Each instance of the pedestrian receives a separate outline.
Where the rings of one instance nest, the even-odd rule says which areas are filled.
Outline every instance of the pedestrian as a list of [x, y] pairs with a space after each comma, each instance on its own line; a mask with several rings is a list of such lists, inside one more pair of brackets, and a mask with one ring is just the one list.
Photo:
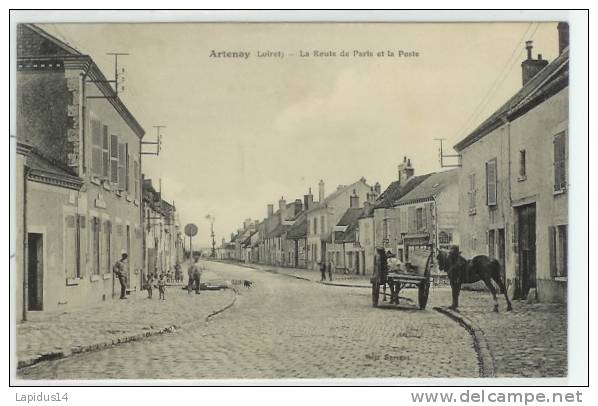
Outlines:
[[326, 280], [326, 264], [322, 261], [318, 262], [318, 263], [320, 267], [321, 277], [321, 282]]
[[179, 262], [177, 261], [175, 265], [175, 281], [178, 283], [182, 282], [181, 266]]
[[329, 281], [332, 281], [332, 272], [334, 268], [335, 270], [335, 265], [332, 259], [330, 258], [328, 261], [328, 265], [327, 267], [328, 271]]
[[188, 294], [190, 294], [193, 289], [194, 279], [194, 269], [195, 265], [194, 263], [190, 265], [188, 269], [188, 277], [187, 286]]
[[166, 300], [165, 299], [166, 279], [164, 273], [162, 273], [158, 281], [159, 299], [164, 300]]
[[199, 257], [195, 258], [196, 263], [195, 263], [193, 275], [196, 294], [200, 294], [200, 288], [201, 274], [202, 270], [200, 265], [199, 262]]
[[148, 292], [148, 299], [152, 299], [153, 290], [153, 286], [155, 282], [154, 277], [155, 276], [151, 273], [149, 273], [147, 277], [146, 283], [146, 287]]
[[118, 278], [121, 288], [120, 299], [127, 299], [126, 294], [126, 287], [127, 283], [125, 274], [128, 256], [128, 254], [123, 250], [121, 254], [121, 259], [116, 262], [113, 266], [113, 271], [114, 275]]

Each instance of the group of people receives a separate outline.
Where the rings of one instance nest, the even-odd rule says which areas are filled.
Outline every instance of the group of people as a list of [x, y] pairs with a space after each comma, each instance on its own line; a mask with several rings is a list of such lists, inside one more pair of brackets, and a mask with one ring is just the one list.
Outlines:
[[[153, 289], [157, 288], [159, 292], [159, 300], [165, 300], [166, 285], [173, 282], [178, 283], [183, 282], [182, 266], [178, 262], [174, 267], [174, 273], [171, 271], [158, 273], [157, 269], [150, 273], [146, 276], [144, 285], [148, 293], [148, 299], [153, 299]], [[127, 285], [127, 275], [126, 268], [128, 260], [128, 254], [123, 251], [120, 258], [113, 266], [113, 272], [115, 276], [119, 281], [121, 290], [120, 299], [127, 299], [126, 293]], [[194, 257], [194, 260], [188, 270], [188, 282], [187, 289], [189, 294], [194, 290], [196, 294], [200, 294], [201, 280], [201, 274], [203, 270], [199, 263], [199, 257]]]
[[332, 271], [335, 267], [335, 265], [331, 258], [327, 262], [325, 261], [320, 261], [319, 263], [321, 275], [321, 281], [325, 281], [326, 279], [326, 271], [328, 274], [329, 281], [332, 281]]

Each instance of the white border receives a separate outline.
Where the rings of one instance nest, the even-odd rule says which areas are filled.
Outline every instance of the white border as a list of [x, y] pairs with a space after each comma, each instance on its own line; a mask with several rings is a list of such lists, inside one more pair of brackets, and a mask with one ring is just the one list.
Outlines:
[[[227, 21], [266, 22], [289, 21], [382, 21], [386, 22], [405, 21], [552, 21], [569, 20], [571, 27], [570, 113], [571, 188], [569, 199], [571, 236], [575, 236], [570, 245], [571, 270], [584, 270], [571, 273], [569, 280], [569, 291], [575, 293], [569, 295], [569, 349], [569, 376], [568, 380], [556, 379], [496, 379], [492, 380], [472, 379], [453, 379], [365, 380], [361, 379], [335, 380], [227, 381], [93, 381], [93, 385], [144, 384], [190, 384], [225, 385], [229, 384], [308, 385], [318, 384], [349, 385], [370, 385], [374, 384], [391, 385], [401, 384], [414, 385], [540, 385], [585, 384], [587, 377], [585, 348], [587, 348], [587, 288], [590, 281], [586, 280], [585, 273], [588, 268], [587, 257], [587, 203], [588, 199], [587, 182], [587, 90], [587, 18], [584, 12], [549, 11], [293, 11], [136, 11], [26, 11], [11, 15], [10, 30], [14, 33], [17, 22], [37, 21], [50, 22], [151, 22], [205, 21], [222, 22]], [[14, 88], [15, 66], [14, 62], [15, 40], [14, 34], [11, 38], [11, 96], [10, 110], [11, 120], [11, 134], [15, 133]], [[14, 177], [14, 140], [11, 140], [11, 167]], [[14, 178], [10, 178], [10, 188], [14, 200]], [[11, 231], [14, 235], [13, 211], [11, 210]], [[10, 240], [11, 252], [14, 252], [14, 242]], [[393, 401], [377, 397], [375, 401]], [[15, 261], [10, 262], [12, 275]], [[50, 383], [35, 381], [35, 385]], [[50, 382], [59, 385], [64, 382]]]

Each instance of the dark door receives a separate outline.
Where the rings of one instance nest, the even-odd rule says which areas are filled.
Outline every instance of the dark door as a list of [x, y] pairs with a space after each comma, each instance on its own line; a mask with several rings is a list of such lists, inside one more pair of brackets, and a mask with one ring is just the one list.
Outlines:
[[518, 229], [519, 265], [519, 274], [521, 293], [523, 297], [527, 296], [530, 289], [536, 287], [536, 209], [535, 204], [522, 206], [517, 209]]
[[28, 273], [27, 278], [28, 288], [27, 292], [28, 298], [28, 310], [43, 310], [43, 238], [42, 234], [34, 233], [28, 233]]
[[[505, 262], [506, 258], [505, 245], [505, 229], [499, 229], [498, 232], [497, 247], [498, 259], [500, 264], [501, 270], [501, 277], [506, 286], [506, 273]], [[500, 292], [503, 293], [505, 292]]]

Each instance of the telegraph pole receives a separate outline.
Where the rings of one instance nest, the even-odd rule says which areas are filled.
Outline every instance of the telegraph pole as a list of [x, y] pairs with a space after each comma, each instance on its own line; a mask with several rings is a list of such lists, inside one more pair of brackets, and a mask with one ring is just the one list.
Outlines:
[[150, 155], [154, 155], [158, 156], [161, 150], [162, 138], [161, 129], [166, 128], [166, 126], [164, 125], [155, 125], [152, 127], [156, 128], [156, 141], [142, 141], [141, 144], [144, 145], [156, 145], [156, 151], [154, 152], [143, 152], [142, 150], [141, 154]]

